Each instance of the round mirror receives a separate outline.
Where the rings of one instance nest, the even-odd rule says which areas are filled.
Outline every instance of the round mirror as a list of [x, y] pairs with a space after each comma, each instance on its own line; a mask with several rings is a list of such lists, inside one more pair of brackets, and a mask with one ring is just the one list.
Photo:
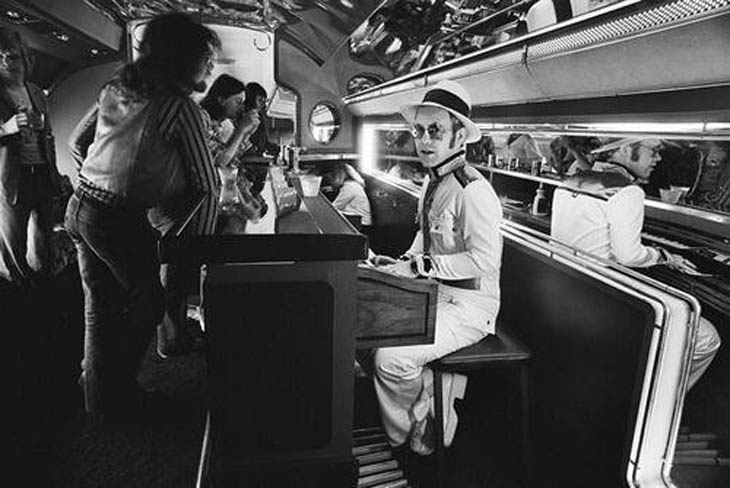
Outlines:
[[339, 115], [335, 107], [331, 103], [320, 102], [311, 111], [309, 119], [309, 129], [315, 141], [323, 144], [327, 144], [335, 138], [340, 126], [340, 120]]

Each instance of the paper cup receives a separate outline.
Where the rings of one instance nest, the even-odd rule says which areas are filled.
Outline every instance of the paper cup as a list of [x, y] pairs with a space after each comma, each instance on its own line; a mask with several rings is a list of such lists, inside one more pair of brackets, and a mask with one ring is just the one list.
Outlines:
[[300, 176], [300, 182], [303, 196], [308, 197], [314, 197], [318, 195], [321, 181], [322, 177], [320, 176], [306, 175]]

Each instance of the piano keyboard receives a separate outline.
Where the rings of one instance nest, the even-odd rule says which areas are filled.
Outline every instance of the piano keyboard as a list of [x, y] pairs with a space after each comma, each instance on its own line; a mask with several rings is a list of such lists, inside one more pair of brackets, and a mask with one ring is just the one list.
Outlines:
[[643, 239], [651, 242], [651, 243], [660, 245], [667, 248], [680, 249], [690, 249], [690, 246], [681, 243], [673, 240], [643, 232], [642, 237]]
[[720, 265], [730, 266], [730, 255], [724, 253], [714, 249], [711, 249], [705, 246], [690, 246], [674, 240], [648, 233], [643, 232], [641, 237], [645, 240], [654, 245], [659, 245], [671, 251], [686, 251], [681, 253], [684, 256], [689, 258], [696, 257], [705, 260], [709, 260]]

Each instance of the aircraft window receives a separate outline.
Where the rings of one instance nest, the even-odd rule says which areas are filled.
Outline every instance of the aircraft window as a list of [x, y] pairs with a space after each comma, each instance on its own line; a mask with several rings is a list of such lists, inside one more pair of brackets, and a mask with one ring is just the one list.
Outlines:
[[314, 140], [323, 144], [328, 144], [334, 139], [338, 132], [340, 127], [340, 117], [335, 107], [330, 103], [324, 102], [320, 102], [311, 111], [309, 119], [309, 129]]

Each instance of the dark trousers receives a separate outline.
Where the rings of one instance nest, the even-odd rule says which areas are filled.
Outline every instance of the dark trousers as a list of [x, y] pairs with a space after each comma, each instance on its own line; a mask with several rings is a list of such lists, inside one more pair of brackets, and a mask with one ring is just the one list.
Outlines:
[[156, 251], [157, 233], [150, 227], [145, 211], [114, 208], [78, 192], [70, 199], [66, 213], [66, 227], [77, 248], [79, 267], [85, 295], [85, 329], [83, 373], [86, 408], [88, 412], [103, 413], [125, 408], [139, 391], [136, 376], [155, 327], [163, 315], [164, 297], [159, 278], [159, 262]]
[[50, 204], [53, 194], [53, 190], [47, 165], [21, 166], [17, 202], [11, 203], [0, 197], [0, 253], [4, 269], [0, 273], [7, 279], [22, 286], [30, 284], [37, 269], [41, 270], [48, 265], [47, 253], [47, 237], [50, 232]]

